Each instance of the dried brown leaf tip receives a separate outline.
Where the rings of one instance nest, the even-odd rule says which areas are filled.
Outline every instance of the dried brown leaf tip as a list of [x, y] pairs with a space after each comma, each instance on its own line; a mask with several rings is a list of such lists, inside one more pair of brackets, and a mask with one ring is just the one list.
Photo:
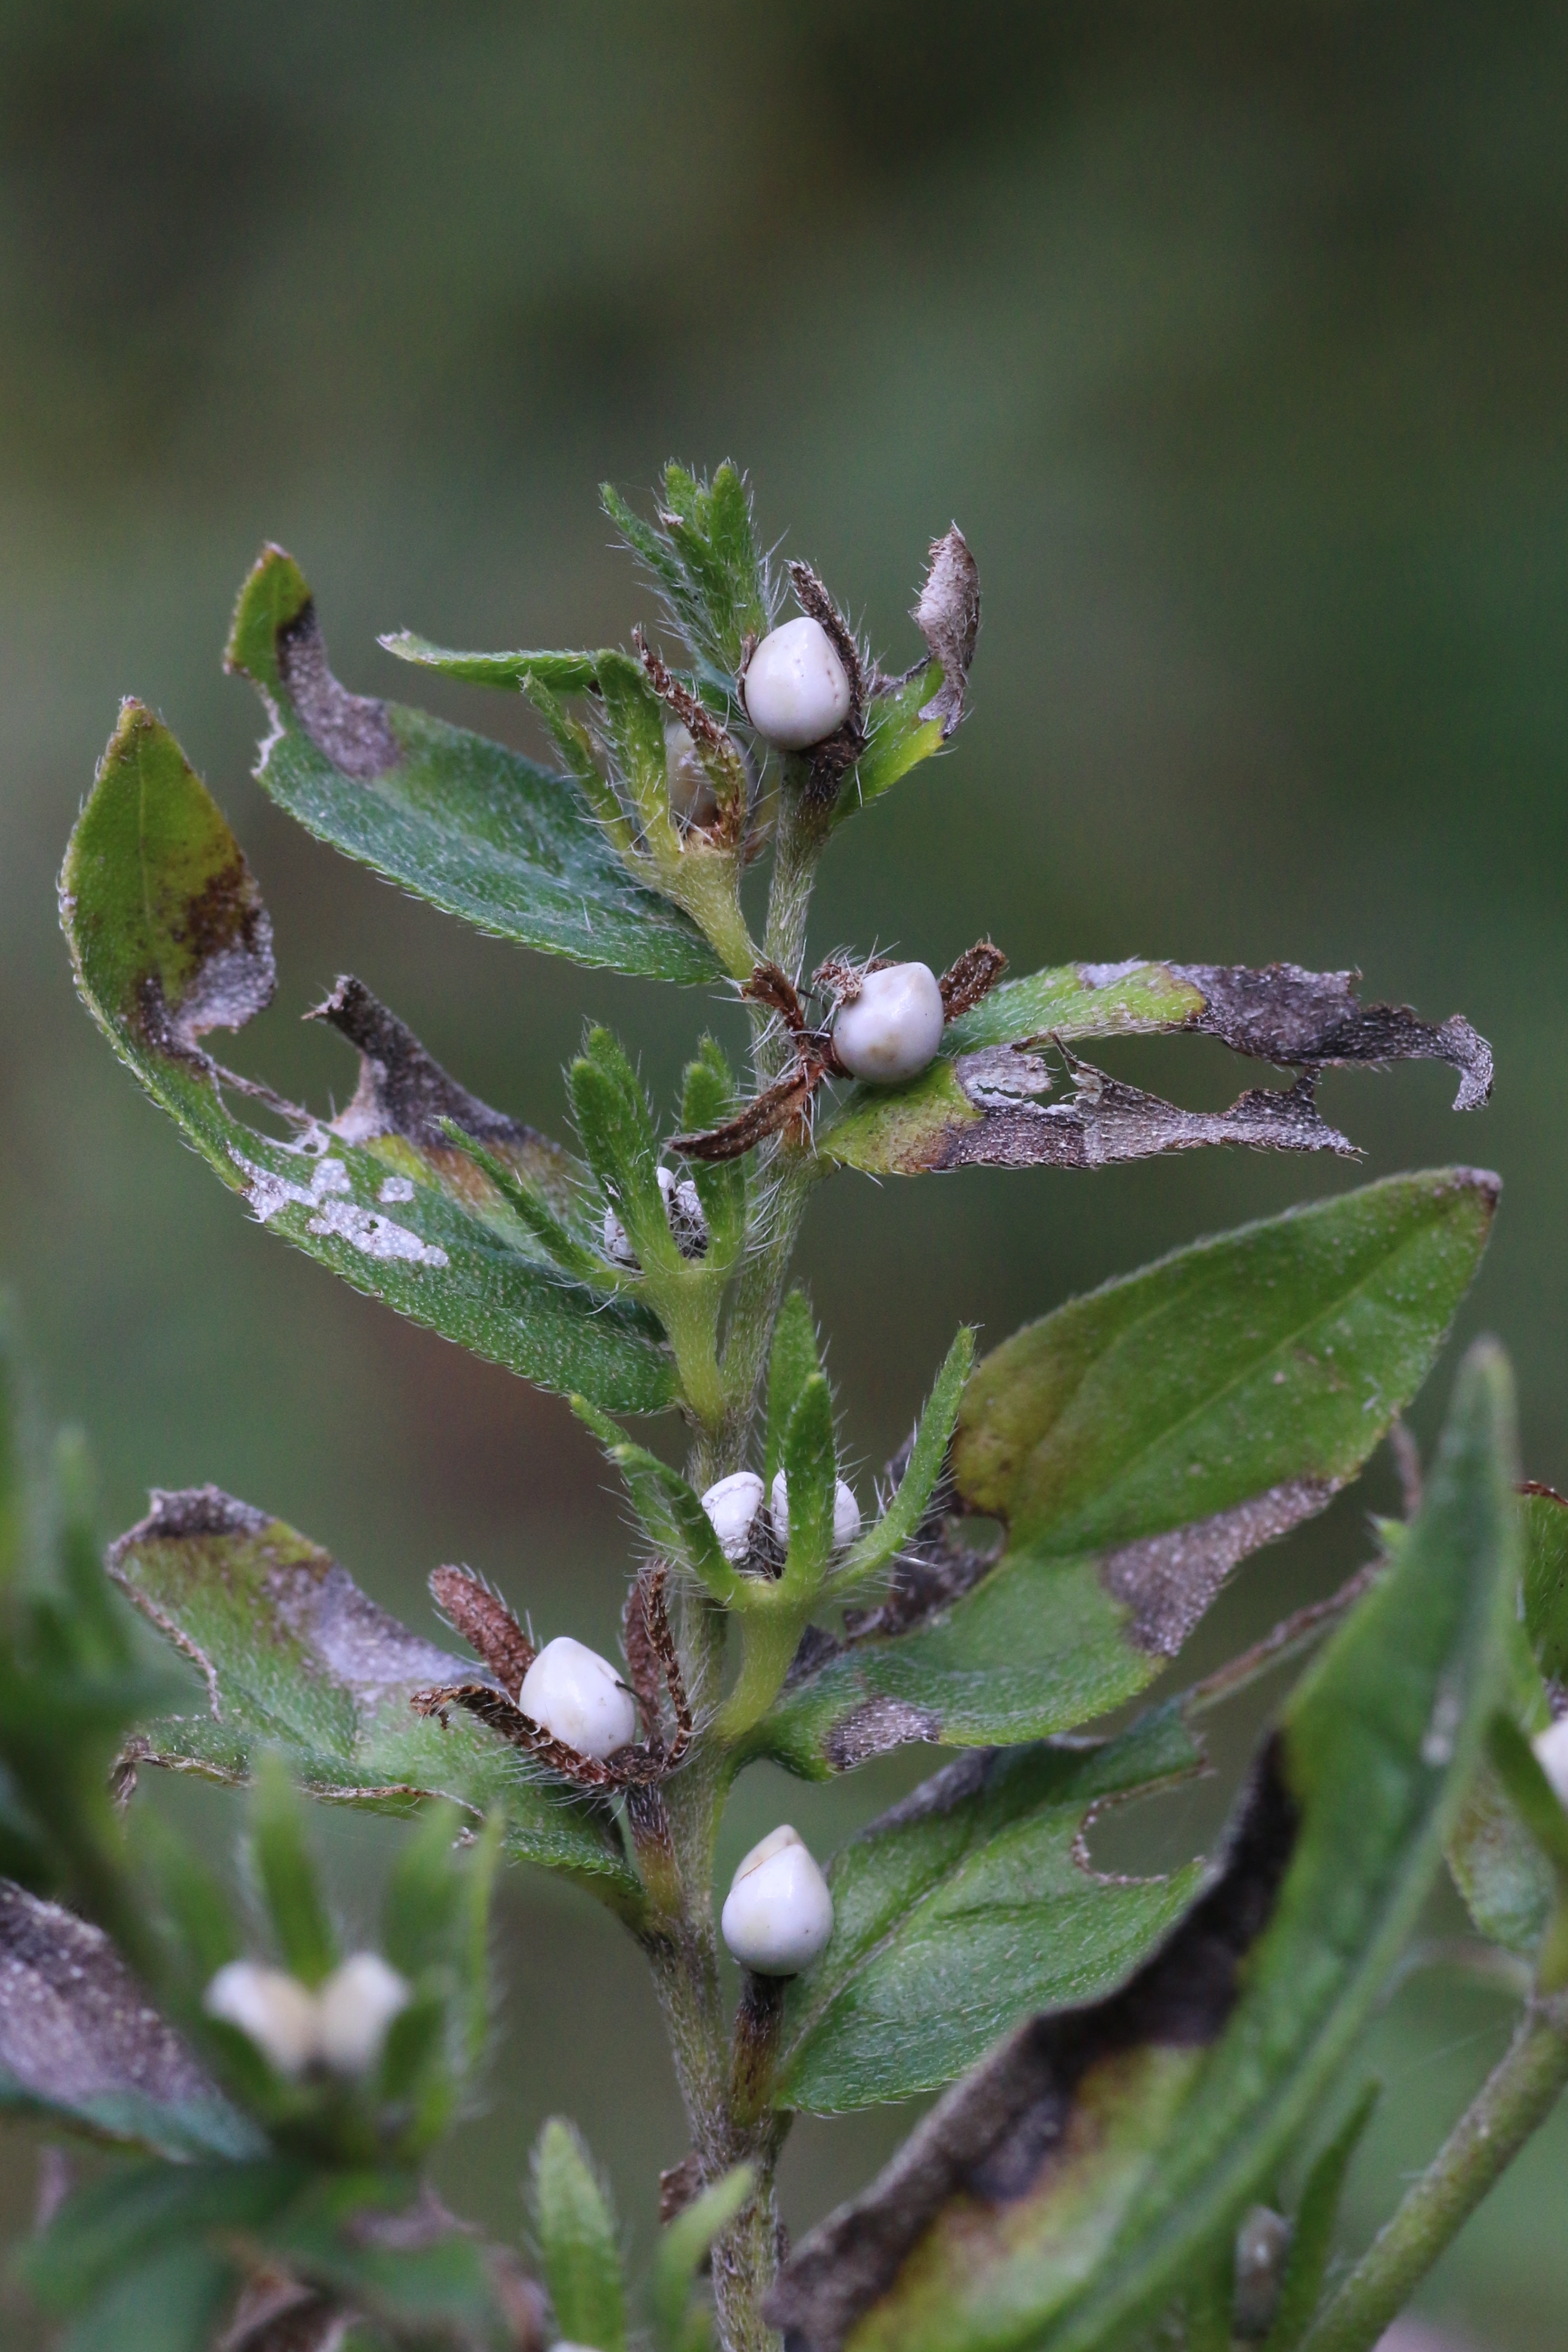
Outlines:
[[978, 569], [963, 535], [955, 522], [944, 536], [931, 544], [928, 574], [912, 616], [942, 669], [942, 684], [920, 712], [921, 719], [941, 719], [944, 739], [952, 735], [963, 716], [967, 677], [976, 645], [981, 609]]

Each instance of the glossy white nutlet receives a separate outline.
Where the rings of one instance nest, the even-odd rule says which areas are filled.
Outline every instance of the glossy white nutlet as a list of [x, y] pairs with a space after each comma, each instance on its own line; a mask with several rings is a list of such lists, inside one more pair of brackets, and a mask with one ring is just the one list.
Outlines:
[[[698, 1258], [706, 1253], [710, 1237], [706, 1216], [694, 1181], [678, 1178], [675, 1171], [660, 1164], [655, 1172], [672, 1234], [684, 1257]], [[604, 1254], [611, 1262], [630, 1270], [640, 1271], [640, 1265], [623, 1223], [616, 1210], [609, 1206], [605, 1212], [602, 1227]]]
[[242, 2031], [280, 2074], [300, 2075], [317, 2055], [318, 2008], [314, 1995], [295, 1978], [277, 1969], [247, 1959], [236, 1959], [218, 1970], [206, 1987], [202, 2004], [208, 2014]]
[[1535, 1757], [1560, 1802], [1568, 1808], [1568, 1716], [1563, 1716], [1532, 1742]]
[[668, 802], [673, 815], [690, 825], [708, 826], [718, 814], [718, 800], [690, 731], [680, 720], [667, 720], [664, 731]]
[[834, 1917], [832, 1898], [821, 1869], [792, 1826], [780, 1825], [749, 1852], [738, 1867], [721, 1913], [721, 1928], [727, 1947], [739, 1962], [761, 1976], [789, 1976], [798, 1973], [820, 1954], [830, 1938]]
[[380, 2056], [390, 2023], [413, 1998], [408, 1982], [378, 1954], [367, 1951], [350, 1956], [328, 1977], [316, 1996], [318, 2056], [336, 2073], [353, 2075], [366, 2073]]
[[[835, 1551], [846, 1549], [859, 1538], [863, 1519], [854, 1490], [841, 1478], [837, 1482], [834, 1500], [832, 1545]], [[781, 1545], [787, 1545], [789, 1529], [787, 1475], [782, 1469], [774, 1477], [770, 1498], [770, 1512], [773, 1531]]]
[[747, 714], [759, 733], [783, 750], [804, 750], [836, 733], [849, 713], [852, 697], [848, 675], [826, 632], [818, 621], [805, 615], [772, 631], [754, 649], [744, 675], [743, 688]]
[[840, 1008], [833, 1025], [833, 1044], [840, 1063], [855, 1077], [874, 1084], [900, 1083], [917, 1075], [931, 1064], [941, 1044], [946, 1015], [938, 982], [930, 968], [921, 962], [905, 962], [865, 973], [858, 996]]
[[635, 1739], [637, 1726], [635, 1701], [610, 1662], [574, 1638], [563, 1635], [551, 1641], [538, 1654], [522, 1680], [518, 1698], [519, 1708], [552, 1736], [583, 1755], [602, 1760]]
[[724, 1557], [733, 1564], [743, 1562], [750, 1549], [752, 1532], [763, 1497], [763, 1481], [753, 1472], [741, 1471], [723, 1478], [706, 1490], [701, 1496], [702, 1507], [710, 1522]]

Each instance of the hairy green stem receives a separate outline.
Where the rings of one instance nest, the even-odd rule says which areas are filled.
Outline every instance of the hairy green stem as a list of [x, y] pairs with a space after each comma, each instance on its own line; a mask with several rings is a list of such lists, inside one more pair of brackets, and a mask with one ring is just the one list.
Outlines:
[[[805, 953], [807, 919], [816, 870], [831, 828], [831, 805], [812, 799], [809, 791], [809, 768], [804, 761], [788, 759], [781, 794], [763, 953], [792, 979], [797, 978]], [[784, 1066], [785, 1040], [779, 1040], [779, 1062], [770, 1074], [776, 1076]]]
[[1366, 2253], [1344, 2280], [1303, 2340], [1300, 2352], [1368, 2352], [1407, 2304], [1411, 2294], [1527, 2140], [1547, 2117], [1568, 2082], [1568, 1992], [1533, 2000], [1521, 2017], [1511, 2045], [1426, 2170], [1411, 2187]]

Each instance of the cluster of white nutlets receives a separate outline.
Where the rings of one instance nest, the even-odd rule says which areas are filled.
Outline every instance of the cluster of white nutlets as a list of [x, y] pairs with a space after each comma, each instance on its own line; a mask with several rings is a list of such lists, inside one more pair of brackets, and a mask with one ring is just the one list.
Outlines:
[[365, 2074], [378, 2060], [392, 2021], [412, 1999], [409, 1985], [382, 1957], [367, 1950], [346, 1958], [315, 1991], [284, 1970], [248, 1959], [235, 1960], [220, 1969], [206, 1987], [203, 2003], [208, 2014], [243, 2032], [279, 2074], [293, 2079], [315, 2065], [347, 2077]]
[[[706, 1218], [694, 1183], [689, 1179], [681, 1180], [668, 1168], [660, 1164], [656, 1174], [670, 1229], [682, 1255], [690, 1260], [706, 1255], [710, 1238]], [[605, 1209], [603, 1223], [603, 1247], [610, 1262], [634, 1271], [640, 1265], [621, 1219], [613, 1208]]]
[[[701, 1501], [725, 1558], [736, 1566], [745, 1562], [761, 1530], [759, 1524], [764, 1495], [763, 1480], [753, 1472], [740, 1471], [719, 1481], [703, 1494]], [[835, 1552], [846, 1549], [858, 1538], [863, 1520], [854, 1490], [840, 1478], [835, 1492], [832, 1542]], [[769, 1524], [780, 1549], [788, 1543], [789, 1510], [786, 1474], [781, 1470], [774, 1477], [769, 1499]]]

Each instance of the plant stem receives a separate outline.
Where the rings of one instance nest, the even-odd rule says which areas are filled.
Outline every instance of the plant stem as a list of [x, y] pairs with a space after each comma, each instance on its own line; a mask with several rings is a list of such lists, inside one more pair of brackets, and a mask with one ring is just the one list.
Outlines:
[[1300, 2352], [1368, 2352], [1406, 2305], [1413, 2292], [1526, 2141], [1546, 2118], [1568, 2082], [1568, 1992], [1533, 2000], [1524, 2012], [1509, 2050], [1425, 2173], [1407, 2191], [1397, 2209], [1304, 2337]]

